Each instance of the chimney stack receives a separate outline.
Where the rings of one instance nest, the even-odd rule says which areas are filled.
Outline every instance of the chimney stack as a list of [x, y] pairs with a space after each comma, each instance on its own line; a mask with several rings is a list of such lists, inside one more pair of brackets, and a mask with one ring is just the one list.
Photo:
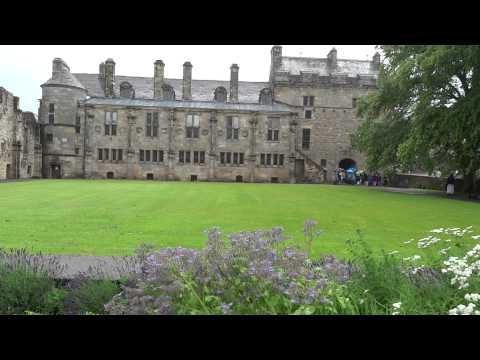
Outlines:
[[332, 70], [336, 69], [337, 65], [337, 51], [335, 48], [331, 48], [333, 49], [328, 53], [327, 58], [327, 60], [328, 68]]
[[115, 63], [113, 59], [110, 58], [106, 60], [105, 65], [105, 96], [108, 97], [113, 97], [114, 95], [115, 70]]
[[69, 72], [70, 70], [67, 64], [60, 58], [56, 58], [53, 60], [52, 73], [52, 79], [57, 80], [59, 79], [61, 73]]
[[192, 64], [189, 62], [185, 62], [183, 66], [183, 100], [192, 100], [192, 94], [191, 90], [192, 80]]
[[230, 83], [230, 102], [234, 103], [238, 102], [238, 96], [239, 68], [237, 64], [233, 64], [230, 68], [231, 72]]
[[271, 58], [270, 77], [270, 81], [271, 83], [274, 79], [274, 75], [277, 70], [281, 65], [282, 51], [282, 47], [280, 46], [273, 46], [271, 50]]
[[373, 57], [372, 62], [372, 69], [377, 70], [379, 70], [381, 61], [380, 53], [376, 52]]
[[158, 99], [162, 100], [163, 98], [163, 91], [162, 87], [164, 82], [164, 66], [165, 66], [162, 60], [156, 60], [154, 64], [154, 99]]
[[99, 66], [99, 80], [101, 80], [101, 83], [104, 84], [105, 76], [105, 64], [103, 61]]

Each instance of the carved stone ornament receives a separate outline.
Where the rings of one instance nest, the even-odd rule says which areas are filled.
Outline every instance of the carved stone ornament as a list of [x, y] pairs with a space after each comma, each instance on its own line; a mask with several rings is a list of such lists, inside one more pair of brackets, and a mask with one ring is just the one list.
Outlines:
[[137, 127], [136, 130], [137, 134], [141, 134], [143, 130], [141, 127]]
[[243, 130], [242, 132], [242, 136], [246, 138], [247, 137], [248, 137], [249, 132], [247, 131], [249, 130]]
[[100, 133], [101, 131], [101, 127], [99, 126], [95, 126], [95, 131], [96, 133]]
[[207, 136], [209, 134], [209, 130], [207, 129], [203, 129], [202, 131], [202, 135], [205, 136]]

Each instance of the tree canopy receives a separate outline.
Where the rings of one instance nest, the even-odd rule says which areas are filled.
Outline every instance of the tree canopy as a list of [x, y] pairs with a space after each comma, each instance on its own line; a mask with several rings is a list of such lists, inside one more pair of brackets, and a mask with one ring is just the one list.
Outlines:
[[378, 90], [359, 100], [358, 111], [362, 123], [352, 139], [353, 146], [363, 152], [367, 158], [367, 166], [373, 169], [394, 171], [421, 168], [427, 171], [439, 170], [446, 172], [457, 170], [467, 178], [474, 179], [475, 174], [480, 168], [480, 46], [454, 45], [385, 45], [380, 47], [384, 55], [378, 81]]

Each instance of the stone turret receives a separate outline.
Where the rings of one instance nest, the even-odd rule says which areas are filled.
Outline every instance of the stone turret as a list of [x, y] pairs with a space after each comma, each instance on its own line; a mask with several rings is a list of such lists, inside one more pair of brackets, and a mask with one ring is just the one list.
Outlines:
[[154, 64], [154, 99], [163, 99], [163, 91], [162, 87], [164, 84], [164, 68], [165, 66], [162, 60], [156, 60]]
[[237, 64], [233, 64], [230, 68], [231, 72], [230, 81], [230, 102], [234, 103], [238, 102], [238, 96], [239, 76], [239, 68]]
[[183, 100], [192, 100], [192, 93], [191, 89], [192, 81], [192, 64], [189, 62], [185, 62], [183, 66], [183, 88], [182, 86], [183, 92]]

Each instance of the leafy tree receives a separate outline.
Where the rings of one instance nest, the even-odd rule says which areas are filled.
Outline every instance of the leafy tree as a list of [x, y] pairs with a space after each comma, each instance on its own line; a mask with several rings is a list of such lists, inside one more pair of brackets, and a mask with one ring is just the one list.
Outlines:
[[380, 70], [378, 91], [370, 94], [359, 101], [358, 114], [364, 121], [352, 138], [353, 146], [366, 154], [368, 168], [387, 170], [411, 169], [420, 167], [428, 171], [439, 170], [446, 172], [457, 170], [464, 175], [467, 190], [475, 192], [475, 174], [480, 168], [480, 46], [452, 45], [380, 45], [384, 55], [384, 63]]

